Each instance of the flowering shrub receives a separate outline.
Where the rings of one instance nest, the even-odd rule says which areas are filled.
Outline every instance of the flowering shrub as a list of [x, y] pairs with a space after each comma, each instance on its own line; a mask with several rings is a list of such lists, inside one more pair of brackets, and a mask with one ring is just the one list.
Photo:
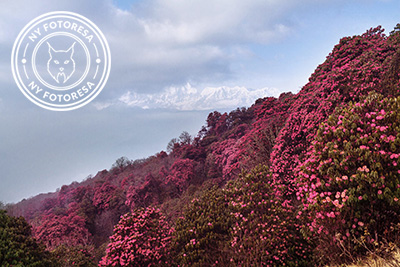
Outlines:
[[71, 246], [82, 245], [87, 245], [89, 241], [91, 235], [86, 227], [84, 218], [78, 215], [74, 211], [66, 215], [56, 215], [52, 214], [43, 216], [38, 224], [34, 229], [34, 233], [36, 238], [45, 244], [48, 249], [52, 250], [61, 245]]
[[110, 237], [110, 241], [105, 255], [98, 266], [153, 266], [168, 265], [168, 251], [172, 230], [168, 225], [159, 209], [150, 207], [145, 209], [138, 209], [131, 214], [124, 214], [121, 219], [114, 229], [114, 234]]
[[230, 212], [235, 219], [231, 231], [232, 238], [229, 243], [230, 251], [230, 259], [232, 266], [305, 266], [309, 265], [310, 261], [311, 248], [300, 232], [301, 226], [294, 216], [294, 209], [288, 200], [284, 200], [282, 195], [283, 191], [283, 186], [274, 183], [270, 172], [266, 166], [258, 166], [247, 174], [243, 174], [239, 179], [230, 184], [225, 192]]
[[381, 26], [367, 31], [363, 35], [342, 38], [327, 58], [325, 62], [319, 66], [311, 76], [308, 82], [296, 96], [296, 99], [289, 109], [289, 116], [284, 126], [277, 137], [271, 157], [271, 168], [283, 183], [288, 184], [288, 192], [295, 192], [297, 186], [293, 183], [299, 166], [306, 158], [305, 152], [314, 139], [320, 124], [326, 121], [336, 107], [345, 104], [350, 101], [357, 102], [361, 97], [366, 95], [373, 89], [385, 95], [391, 94], [393, 91], [382, 85], [396, 50], [395, 46], [388, 42], [388, 38], [383, 33]]
[[122, 192], [122, 190], [113, 185], [108, 182], [104, 182], [101, 186], [97, 187], [94, 193], [93, 200], [93, 204], [99, 211], [112, 209], [116, 209], [123, 205], [125, 201], [125, 197]]
[[260, 164], [269, 164], [270, 156], [275, 140], [289, 115], [288, 110], [293, 102], [294, 101], [293, 94], [289, 93], [282, 93], [279, 98], [269, 97], [257, 100], [255, 104], [251, 107], [254, 111], [254, 120], [251, 131], [249, 131], [241, 138], [239, 146], [240, 150], [238, 153], [238, 161], [241, 167], [249, 170]]
[[[309, 220], [308, 229], [311, 235], [316, 236], [320, 245], [318, 250], [325, 259], [345, 260], [374, 248], [384, 242], [398, 241], [398, 234], [400, 219], [400, 133], [399, 129], [400, 121], [400, 98], [386, 98], [376, 93], [372, 93], [359, 103], [351, 103], [345, 108], [334, 113], [326, 123], [321, 124], [316, 137], [309, 152], [309, 157], [302, 168], [299, 177], [297, 197], [303, 202], [303, 209], [298, 213], [306, 212]], [[347, 258], [341, 255], [344, 251]]]
[[217, 169], [221, 171], [221, 176], [227, 180], [232, 179], [239, 168], [239, 164], [238, 160], [240, 155], [240, 151], [238, 147], [238, 140], [234, 139], [227, 139], [222, 141], [213, 143], [210, 147], [211, 149], [209, 156], [209, 160], [211, 158]]
[[183, 217], [178, 220], [176, 228], [174, 243], [172, 250], [176, 252], [175, 258], [179, 266], [280, 266], [284, 265], [305, 266], [310, 262], [311, 247], [300, 232], [301, 226], [295, 216], [294, 209], [288, 200], [284, 200], [282, 195], [283, 187], [273, 182], [272, 175], [266, 166], [259, 166], [231, 183], [223, 190], [214, 187], [205, 192], [199, 199], [194, 199], [188, 208]]
[[175, 185], [179, 192], [182, 192], [184, 188], [186, 188], [189, 182], [194, 178], [195, 174], [195, 167], [196, 163], [194, 160], [188, 159], [177, 159], [171, 167], [170, 169], [170, 173], [167, 177], [167, 182], [172, 184]]
[[[133, 209], [136, 207], [145, 207], [153, 205], [157, 205], [159, 201], [161, 192], [160, 182], [154, 178], [151, 174], [148, 174], [145, 179], [141, 185], [136, 187], [132, 186], [129, 189], [126, 194], [126, 200], [125, 204]], [[165, 168], [162, 169], [165, 170]]]
[[172, 250], [174, 253], [174, 260], [180, 266], [223, 266], [227, 264], [228, 255], [225, 249], [225, 244], [229, 239], [229, 231], [231, 224], [231, 218], [230, 213], [227, 208], [229, 206], [225, 203], [225, 199], [221, 189], [214, 187], [203, 193], [199, 199], [194, 199], [185, 212], [183, 217], [179, 218], [176, 227], [176, 231], [174, 234], [174, 240]]

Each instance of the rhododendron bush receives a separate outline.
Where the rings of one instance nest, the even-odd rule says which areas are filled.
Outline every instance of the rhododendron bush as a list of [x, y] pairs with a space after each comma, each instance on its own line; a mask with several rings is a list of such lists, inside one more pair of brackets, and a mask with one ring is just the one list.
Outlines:
[[[392, 58], [396, 51], [397, 43], [391, 43], [378, 26], [359, 36], [348, 37], [342, 38], [329, 55], [324, 63], [319, 66], [311, 77], [309, 81], [296, 96], [296, 99], [288, 111], [290, 115], [285, 125], [278, 136], [271, 156], [272, 170], [279, 175], [279, 179], [288, 185], [288, 192], [295, 192], [294, 178], [299, 166], [306, 158], [305, 152], [313, 140], [320, 124], [326, 120], [336, 107], [351, 101], [357, 101], [363, 96], [367, 95], [369, 91], [375, 90], [385, 95], [397, 93], [383, 85], [386, 81], [392, 62]], [[389, 81], [392, 83], [397, 81]]]
[[168, 225], [159, 209], [151, 207], [144, 209], [139, 209], [130, 214], [125, 214], [114, 228], [114, 233], [110, 238], [110, 242], [107, 249], [106, 255], [100, 263], [100, 266], [159, 266], [168, 264], [168, 251], [172, 230]]
[[303, 202], [303, 209], [298, 212], [299, 217], [304, 213], [309, 221], [307, 227], [311, 236], [315, 237], [320, 244], [318, 250], [326, 259], [341, 260], [349, 260], [349, 255], [353, 256], [372, 250], [377, 246], [399, 241], [400, 217], [400, 98], [384, 98], [381, 94], [372, 93], [359, 103], [350, 103], [347, 107], [340, 109], [331, 116], [326, 123], [321, 124], [316, 137], [308, 153], [309, 157], [305, 162], [299, 173], [297, 198]]
[[230, 184], [226, 190], [226, 198], [230, 208], [231, 213], [235, 218], [231, 234], [232, 238], [230, 242], [232, 266], [307, 266], [310, 261], [311, 247], [309, 243], [305, 240], [300, 232], [301, 227], [300, 222], [294, 216], [294, 209], [289, 200], [285, 200], [283, 195], [284, 191], [283, 186], [274, 182], [272, 178], [272, 173], [264, 166], [258, 166], [249, 173], [243, 175], [236, 181]]
[[259, 166], [247, 174], [243, 174], [237, 181], [231, 183], [223, 190], [216, 188], [209, 189], [198, 199], [194, 199], [182, 218], [178, 221], [175, 234], [173, 250], [176, 254], [175, 259], [180, 266], [307, 266], [310, 261], [311, 247], [310, 243], [304, 238], [300, 232], [301, 225], [294, 215], [294, 207], [282, 197], [283, 190], [282, 186], [274, 183], [268, 168], [264, 166]]
[[191, 179], [193, 179], [195, 174], [194, 170], [195, 166], [195, 161], [194, 161], [190, 159], [179, 159], [171, 166], [170, 173], [167, 177], [167, 181], [165, 182], [170, 182], [176, 186], [179, 192], [183, 192], [181, 191], [187, 186]]
[[216, 187], [214, 187], [205, 191], [200, 197], [193, 200], [187, 208], [183, 216], [177, 221], [172, 250], [175, 262], [181, 266], [218, 266], [227, 264], [229, 257], [225, 248], [226, 243], [229, 239], [229, 231], [232, 223], [232, 219], [222, 190]]
[[80, 245], [87, 245], [89, 241], [90, 234], [85, 226], [85, 220], [80, 216], [73, 212], [69, 213], [71, 214], [65, 215], [48, 215], [43, 217], [38, 226], [34, 228], [34, 232], [36, 237], [42, 242], [46, 245], [49, 250], [52, 250], [61, 245], [73, 246]]

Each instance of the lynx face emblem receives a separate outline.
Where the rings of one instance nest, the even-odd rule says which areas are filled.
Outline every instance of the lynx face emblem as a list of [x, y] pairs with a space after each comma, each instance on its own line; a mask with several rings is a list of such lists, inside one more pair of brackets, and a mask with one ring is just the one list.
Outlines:
[[51, 12], [36, 18], [25, 26], [17, 38], [13, 47], [11, 63], [14, 78], [20, 90], [30, 101], [43, 108], [51, 110], [62, 111], [77, 109], [89, 103], [99, 94], [106, 84], [110, 71], [110, 51], [105, 37], [95, 24], [86, 18], [78, 14], [70, 12]]
[[49, 53], [50, 57], [47, 64], [47, 69], [50, 74], [54, 80], [58, 83], [66, 83], [67, 81], [72, 75], [75, 71], [75, 62], [73, 58], [74, 51], [74, 47], [75, 43], [66, 51], [62, 50], [56, 50], [48, 43], [49, 49]]

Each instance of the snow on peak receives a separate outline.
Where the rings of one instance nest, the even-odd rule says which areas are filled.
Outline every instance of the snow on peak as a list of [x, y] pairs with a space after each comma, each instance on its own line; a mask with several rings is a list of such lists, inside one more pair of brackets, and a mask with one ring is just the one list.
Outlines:
[[237, 86], [233, 87], [222, 86], [220, 87], [207, 87], [201, 90], [192, 87], [189, 83], [181, 87], [170, 87], [158, 94], [140, 94], [133, 92], [128, 92], [119, 98], [119, 101], [129, 106], [133, 106], [140, 107], [145, 109], [150, 108], [165, 108], [181, 110], [205, 110], [214, 109], [233, 108], [245, 106], [251, 106], [257, 99], [273, 95], [276, 90], [267, 88], [255, 89], [255, 90]]

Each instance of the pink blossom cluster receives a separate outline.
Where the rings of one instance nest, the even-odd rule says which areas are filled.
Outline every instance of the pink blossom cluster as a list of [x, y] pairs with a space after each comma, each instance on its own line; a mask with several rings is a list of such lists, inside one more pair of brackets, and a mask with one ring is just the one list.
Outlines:
[[[389, 240], [396, 238], [394, 234], [386, 231], [399, 223], [400, 209], [398, 202], [400, 195], [399, 159], [400, 147], [396, 144], [400, 143], [400, 135], [397, 126], [400, 121], [400, 98], [384, 98], [381, 94], [371, 93], [362, 101], [337, 111], [326, 122], [321, 125], [314, 142], [310, 146], [307, 160], [301, 166], [296, 181], [298, 188], [296, 195], [298, 200], [302, 202], [303, 217], [310, 232], [318, 234], [320, 240], [326, 240], [323, 246], [338, 249], [346, 244], [349, 251], [357, 252], [356, 240], [363, 240], [368, 246], [373, 247], [377, 238]], [[388, 140], [381, 137], [383, 127], [387, 135], [395, 137]], [[366, 248], [358, 248], [360, 253]]]
[[110, 238], [110, 242], [107, 248], [106, 255], [99, 264], [99, 266], [158, 266], [168, 264], [168, 249], [173, 229], [170, 228], [160, 210], [152, 207], [137, 210], [131, 214], [126, 214], [122, 216], [120, 222], [114, 227], [114, 233]]

